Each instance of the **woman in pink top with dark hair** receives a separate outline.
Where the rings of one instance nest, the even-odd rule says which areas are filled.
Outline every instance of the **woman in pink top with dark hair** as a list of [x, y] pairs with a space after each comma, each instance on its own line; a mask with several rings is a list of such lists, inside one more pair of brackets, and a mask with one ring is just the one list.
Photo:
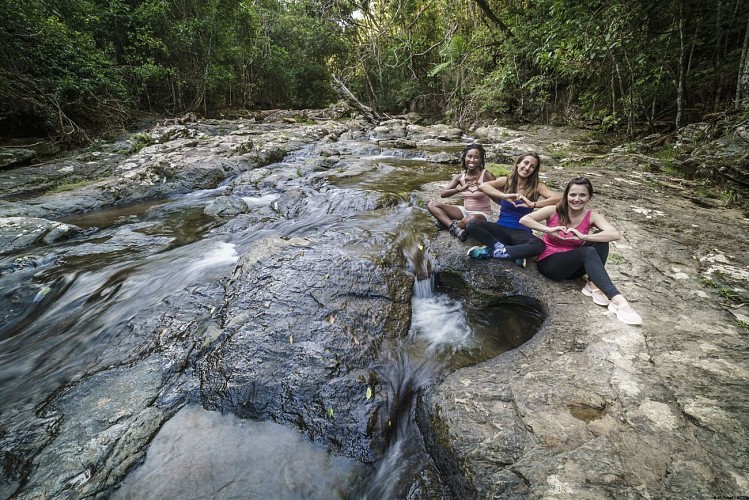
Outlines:
[[[642, 323], [642, 318], [636, 313], [614, 285], [605, 269], [605, 264], [609, 251], [609, 242], [620, 239], [620, 233], [600, 214], [586, 207], [593, 195], [593, 187], [589, 179], [582, 176], [571, 180], [566, 187], [561, 201], [555, 206], [548, 206], [522, 217], [519, 222], [531, 229], [543, 232], [543, 238], [547, 248], [537, 257], [537, 265], [539, 272], [545, 276], [556, 281], [580, 278], [587, 273], [589, 281], [582, 290], [583, 294], [591, 297], [596, 304], [607, 307], [617, 315], [617, 319], [627, 324], [638, 325]], [[590, 233], [591, 227], [595, 227], [599, 231]]]
[[461, 193], [464, 205], [462, 206], [433, 201], [429, 202], [427, 207], [429, 211], [437, 220], [442, 227], [450, 229], [450, 233], [462, 241], [466, 241], [467, 235], [465, 227], [469, 220], [487, 220], [491, 215], [491, 201], [489, 197], [478, 189], [483, 182], [494, 180], [495, 176], [485, 169], [485, 150], [480, 144], [470, 144], [462, 151], [460, 160], [464, 173], [455, 176], [440, 194], [443, 199]]

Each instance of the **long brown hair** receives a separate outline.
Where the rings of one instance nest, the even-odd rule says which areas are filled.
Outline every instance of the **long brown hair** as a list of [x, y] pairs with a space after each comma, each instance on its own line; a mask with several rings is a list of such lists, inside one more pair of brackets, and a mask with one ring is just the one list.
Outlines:
[[537, 201], [539, 197], [538, 187], [539, 185], [539, 175], [541, 164], [541, 160], [538, 154], [534, 152], [526, 152], [519, 156], [513, 169], [507, 179], [504, 189], [504, 193], [516, 193], [518, 189], [518, 179], [517, 166], [527, 157], [534, 157], [537, 161], [537, 165], [534, 171], [528, 179], [522, 194], [532, 201]]
[[570, 223], [568, 197], [568, 193], [573, 185], [581, 185], [585, 186], [589, 194], [589, 199], [592, 198], [594, 193], [591, 181], [586, 177], [576, 177], [569, 181], [566, 187], [563, 195], [560, 201], [556, 206], [556, 210], [559, 220], [560, 225], [566, 225]]

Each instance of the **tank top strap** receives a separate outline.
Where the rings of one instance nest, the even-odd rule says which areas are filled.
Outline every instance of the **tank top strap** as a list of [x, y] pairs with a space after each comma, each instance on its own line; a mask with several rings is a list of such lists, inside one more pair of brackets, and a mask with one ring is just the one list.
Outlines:
[[582, 221], [578, 224], [577, 229], [584, 234], [588, 234], [590, 230], [591, 225], [590, 220], [591, 218], [592, 210], [588, 209]]

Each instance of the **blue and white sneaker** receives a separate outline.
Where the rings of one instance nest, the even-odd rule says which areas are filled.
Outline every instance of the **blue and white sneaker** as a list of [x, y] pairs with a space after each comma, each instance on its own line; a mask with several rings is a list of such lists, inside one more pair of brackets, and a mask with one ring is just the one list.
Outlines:
[[527, 263], [525, 258], [518, 258], [514, 259], [515, 264], [516, 264], [521, 267], [525, 268]]
[[468, 250], [467, 255], [472, 258], [477, 259], [487, 259], [492, 258], [492, 251], [488, 247], [484, 246], [473, 246]]
[[494, 243], [493, 258], [502, 259], [510, 259], [511, 257], [507, 252], [505, 246], [500, 242]]

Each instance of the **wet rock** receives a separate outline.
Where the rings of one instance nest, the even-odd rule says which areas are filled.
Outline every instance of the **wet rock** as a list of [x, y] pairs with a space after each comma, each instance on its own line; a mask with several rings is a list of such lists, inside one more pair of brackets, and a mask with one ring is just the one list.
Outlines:
[[40, 218], [24, 217], [1, 217], [0, 222], [0, 255], [16, 252], [21, 249], [41, 243], [49, 244], [82, 232], [81, 228], [71, 225]]
[[244, 213], [249, 210], [249, 207], [243, 199], [237, 196], [224, 196], [213, 201], [205, 208], [204, 213], [214, 216], [235, 216], [241, 213]]
[[[167, 415], [165, 411], [149, 406], [161, 386], [161, 374], [150, 361], [139, 364], [131, 369], [126, 368], [104, 372], [89, 378], [81, 385], [59, 399], [54, 406], [45, 409], [45, 414], [57, 416], [56, 435], [51, 442], [34, 460], [33, 470], [23, 491], [17, 498], [55, 497], [68, 496], [80, 498], [91, 492], [106, 491], [128, 468], [142, 459], [145, 451], [143, 445], [151, 439]], [[43, 466], [54, 462], [55, 468]]]
[[268, 419], [296, 426], [313, 440], [323, 443], [338, 453], [365, 461], [373, 461], [379, 450], [372, 448], [372, 436], [366, 432], [378, 419], [376, 404], [368, 404], [365, 395], [372, 365], [383, 342], [406, 333], [410, 314], [411, 277], [400, 271], [377, 267], [373, 261], [319, 242], [311, 246], [306, 240], [270, 238], [262, 241], [240, 261], [228, 290], [223, 316], [225, 334], [221, 344], [199, 366], [204, 404], [209, 408], [232, 412], [244, 418]]
[[371, 131], [370, 135], [370, 139], [374, 141], [392, 141], [405, 138], [407, 131], [406, 132], [407, 123], [403, 120], [392, 119], [382, 122]]
[[0, 148], [0, 170], [6, 168], [29, 164], [36, 156], [36, 152], [34, 150], [21, 148]]
[[[61, 214], [213, 186], [234, 175], [233, 194], [257, 199], [254, 209], [221, 223], [201, 221], [213, 239], [237, 232], [242, 255], [236, 270], [209, 274], [201, 286], [191, 255], [210, 257], [213, 247], [197, 244], [169, 262], [184, 261], [179, 269], [168, 268], [155, 258], [170, 247], [185, 244], [167, 236], [149, 236], [149, 222], [104, 231], [63, 254], [62, 259], [117, 252], [131, 253], [146, 275], [167, 273], [172, 280], [143, 294], [152, 301], [112, 323], [109, 318], [95, 330], [104, 339], [102, 351], [83, 352], [92, 343], [53, 335], [35, 335], [76, 347], [77, 359], [91, 359], [85, 370], [64, 366], [56, 373], [66, 384], [39, 400], [37, 386], [26, 388], [20, 408], [3, 408], [1, 435], [3, 474], [0, 493], [18, 498], [107, 496], [142, 457], [159, 425], [188, 401], [247, 418], [274, 420], [296, 428], [333, 451], [368, 462], [377, 459], [387, 443], [388, 393], [375, 367], [388, 344], [408, 331], [413, 276], [397, 252], [401, 224], [420, 224], [426, 216], [421, 208], [448, 181], [431, 183], [404, 195], [359, 188], [355, 176], [376, 184], [397, 171], [391, 163], [352, 156], [378, 156], [382, 151], [359, 123], [286, 124], [282, 117], [278, 123], [214, 120], [180, 126], [197, 134], [147, 146], [135, 153], [110, 150], [84, 154], [36, 172], [29, 167], [14, 168], [0, 182], [6, 200], [15, 189], [31, 194], [35, 180], [20, 184], [16, 174], [96, 172], [95, 185], [0, 204], [2, 214]], [[488, 144], [491, 158], [510, 164], [520, 152], [531, 147], [543, 153], [545, 181], [560, 187], [577, 174], [591, 177], [597, 192], [592, 204], [624, 234], [613, 246], [607, 267], [615, 283], [645, 320], [643, 327], [626, 326], [580, 293], [583, 281], [555, 283], [540, 276], [531, 261], [526, 269], [504, 261], [469, 261], [464, 254], [473, 241], [461, 243], [425, 222], [422, 265], [415, 273], [436, 271], [440, 284], [474, 304], [489, 305], [515, 296], [531, 297], [547, 315], [540, 332], [517, 349], [448, 375], [423, 392], [417, 414], [427, 447], [456, 498], [622, 497], [703, 497], [744, 494], [749, 483], [746, 477], [748, 410], [745, 313], [735, 294], [746, 293], [749, 244], [746, 218], [707, 199], [700, 207], [691, 201], [692, 185], [665, 178], [640, 154], [597, 154], [592, 140], [547, 127], [512, 131], [488, 127], [474, 131], [477, 139]], [[392, 120], [374, 135], [385, 141], [415, 141], [418, 151], [452, 160], [467, 140], [446, 126], [412, 129], [406, 120]], [[96, 288], [93, 303], [114, 296], [133, 269], [125, 268]], [[31, 278], [47, 263], [15, 264], [11, 257], [0, 274]], [[309, 161], [291, 161], [288, 152], [311, 144]], [[25, 339], [4, 339], [8, 353], [21, 348]], [[714, 145], [729, 158], [738, 150], [723, 141]], [[42, 358], [28, 358], [17, 371], [45, 364]], [[45, 288], [29, 279], [28, 301]], [[23, 376], [12, 376], [1, 385], [24, 384]], [[48, 285], [54, 294], [65, 285], [63, 278]], [[441, 143], [446, 152], [427, 149]], [[408, 205], [400, 214], [391, 208]]]

